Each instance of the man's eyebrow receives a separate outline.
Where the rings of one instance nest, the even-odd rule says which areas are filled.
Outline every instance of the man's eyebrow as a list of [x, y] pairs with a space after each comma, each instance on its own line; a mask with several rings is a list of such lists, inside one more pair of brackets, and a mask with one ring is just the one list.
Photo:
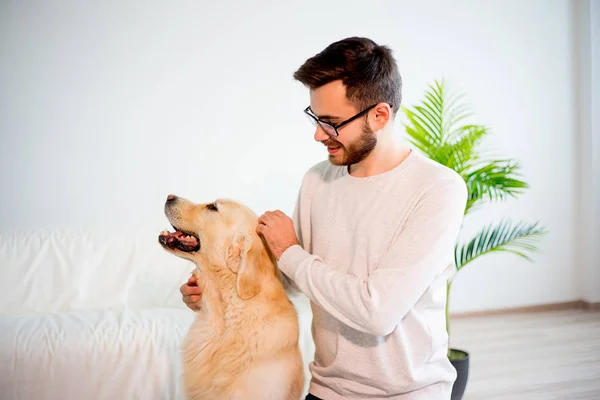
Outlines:
[[341, 119], [341, 117], [329, 115], [317, 115], [318, 118], [324, 120], [337, 120]]

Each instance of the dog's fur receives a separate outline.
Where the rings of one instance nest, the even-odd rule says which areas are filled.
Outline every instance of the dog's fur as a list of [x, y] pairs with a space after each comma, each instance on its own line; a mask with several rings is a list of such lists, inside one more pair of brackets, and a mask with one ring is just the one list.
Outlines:
[[161, 243], [166, 250], [195, 263], [198, 283], [203, 289], [201, 306], [183, 344], [183, 379], [186, 395], [191, 399], [300, 400], [304, 384], [304, 369], [298, 342], [299, 336], [298, 316], [284, 289], [275, 260], [262, 239], [255, 231], [259, 219], [249, 208], [238, 202], [227, 200], [219, 200], [213, 203], [196, 204], [182, 198], [175, 198], [165, 203], [165, 213], [172, 226], [199, 239], [200, 250], [188, 252]]

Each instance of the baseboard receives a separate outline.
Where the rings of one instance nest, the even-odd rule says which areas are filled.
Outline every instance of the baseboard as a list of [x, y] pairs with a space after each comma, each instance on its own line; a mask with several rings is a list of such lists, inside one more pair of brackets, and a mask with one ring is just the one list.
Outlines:
[[526, 313], [535, 312], [556, 311], [572, 309], [576, 309], [588, 311], [600, 311], [600, 303], [594, 303], [583, 300], [578, 300], [574, 301], [544, 304], [529, 306], [517, 307], [500, 309], [466, 312], [450, 313], [450, 318], [473, 317], [488, 316], [506, 314]]
[[590, 303], [592, 302], [582, 301], [582, 308], [587, 311], [600, 311], [600, 302]]

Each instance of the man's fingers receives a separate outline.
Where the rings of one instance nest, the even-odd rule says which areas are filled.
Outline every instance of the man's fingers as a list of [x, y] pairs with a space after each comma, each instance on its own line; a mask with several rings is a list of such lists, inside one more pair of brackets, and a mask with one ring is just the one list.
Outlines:
[[200, 295], [185, 295], [187, 296], [183, 296], [183, 301], [189, 306], [200, 303], [201, 297]]
[[263, 214], [261, 216], [258, 220], [262, 222], [270, 220], [276, 216], [278, 211], [281, 213], [278, 209], [277, 211], [267, 211]]
[[198, 295], [202, 294], [202, 288], [198, 286], [190, 286], [186, 284], [185, 284], [180, 287], [180, 292], [185, 296], [194, 295]]
[[182, 294], [182, 300], [192, 311], [198, 311], [202, 308], [200, 302], [203, 288], [197, 285], [198, 278], [193, 274], [188, 280], [188, 282], [184, 284], [180, 287], [180, 291]]
[[203, 293], [203, 288], [198, 286], [190, 286], [189, 288], [191, 296], [192, 295], [199, 295]]
[[201, 309], [200, 297], [197, 300], [192, 298], [193, 297], [184, 297], [184, 302], [187, 306], [189, 308], [194, 311], [197, 311]]
[[188, 297], [190, 303], [194, 303], [194, 304], [199, 302], [201, 298], [201, 296], [197, 295], [192, 295]]

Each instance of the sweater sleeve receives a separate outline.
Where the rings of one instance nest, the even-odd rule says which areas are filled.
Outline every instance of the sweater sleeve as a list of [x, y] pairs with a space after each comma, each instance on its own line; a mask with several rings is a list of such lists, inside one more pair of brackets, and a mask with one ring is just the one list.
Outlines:
[[381, 336], [391, 333], [440, 273], [453, 263], [454, 247], [461, 226], [468, 194], [463, 180], [459, 176], [438, 181], [424, 192], [386, 253], [382, 257], [376, 269], [365, 279], [341, 272], [331, 267], [319, 256], [311, 254], [298, 245], [289, 248], [280, 256], [279, 268], [293, 280], [299, 289], [313, 302], [346, 325], [360, 331]]

